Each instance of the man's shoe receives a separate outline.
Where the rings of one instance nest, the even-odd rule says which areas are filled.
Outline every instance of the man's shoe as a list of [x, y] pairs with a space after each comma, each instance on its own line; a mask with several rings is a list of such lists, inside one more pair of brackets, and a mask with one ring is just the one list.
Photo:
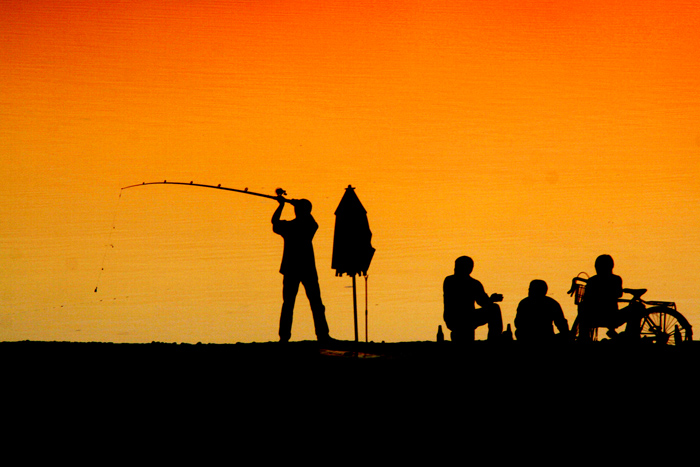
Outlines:
[[317, 339], [318, 342], [324, 344], [330, 344], [338, 342], [339, 341], [335, 339], [328, 335], [327, 336], [319, 337]]

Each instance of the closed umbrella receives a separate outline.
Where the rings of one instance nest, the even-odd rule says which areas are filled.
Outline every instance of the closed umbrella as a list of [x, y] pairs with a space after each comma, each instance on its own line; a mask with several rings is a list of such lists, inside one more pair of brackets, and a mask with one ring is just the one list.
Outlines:
[[[375, 251], [371, 244], [372, 234], [370, 230], [366, 211], [355, 192], [355, 188], [349, 184], [335, 212], [336, 217], [332, 261], [332, 269], [336, 269], [336, 276], [348, 275], [352, 277], [355, 333], [355, 341], [358, 341], [357, 316], [356, 275], [363, 275], [367, 281], [367, 272]], [[367, 321], [367, 304], [365, 314]]]

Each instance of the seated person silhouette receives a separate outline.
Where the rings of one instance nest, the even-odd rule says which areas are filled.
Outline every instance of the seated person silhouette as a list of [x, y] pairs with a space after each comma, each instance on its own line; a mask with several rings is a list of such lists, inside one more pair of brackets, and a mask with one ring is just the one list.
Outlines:
[[519, 302], [514, 322], [516, 330], [515, 334], [517, 340], [529, 343], [543, 343], [552, 342], [555, 336], [554, 325], [562, 336], [567, 336], [569, 330], [568, 323], [558, 302], [552, 298], [547, 296], [548, 287], [545, 281], [537, 279], [532, 281], [529, 286], [528, 296]]
[[[443, 317], [447, 327], [451, 332], [451, 340], [455, 342], [467, 342], [474, 341], [476, 328], [483, 325], [488, 324], [488, 341], [495, 341], [501, 336], [503, 329], [501, 310], [497, 303], [503, 299], [503, 295], [497, 294], [487, 295], [481, 282], [471, 277], [474, 264], [472, 259], [466, 255], [455, 260], [454, 274], [445, 278], [443, 286], [444, 310]], [[481, 308], [475, 308], [477, 303]]]
[[610, 255], [605, 254], [599, 256], [595, 262], [596, 274], [588, 279], [585, 291], [579, 309], [581, 326], [587, 329], [598, 327], [604, 327], [608, 329], [607, 334], [611, 338], [617, 335], [616, 329], [627, 322], [626, 330], [631, 337], [639, 336], [639, 329], [643, 308], [640, 304], [632, 304], [621, 311], [618, 306], [618, 300], [623, 294], [622, 280], [620, 276], [613, 274], [614, 262]]

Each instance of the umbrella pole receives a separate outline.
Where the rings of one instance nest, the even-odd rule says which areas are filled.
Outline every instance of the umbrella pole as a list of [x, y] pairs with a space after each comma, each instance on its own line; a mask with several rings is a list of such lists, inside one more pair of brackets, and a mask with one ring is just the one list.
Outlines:
[[365, 332], [366, 342], [368, 342], [368, 306], [367, 289], [368, 291], [367, 282], [368, 278], [366, 274], [365, 276]]
[[358, 334], [357, 311], [357, 307], [356, 284], [356, 278], [354, 274], [353, 274], [352, 278], [353, 290], [353, 295], [354, 317], [354, 322], [355, 338], [355, 342], [358, 342]]

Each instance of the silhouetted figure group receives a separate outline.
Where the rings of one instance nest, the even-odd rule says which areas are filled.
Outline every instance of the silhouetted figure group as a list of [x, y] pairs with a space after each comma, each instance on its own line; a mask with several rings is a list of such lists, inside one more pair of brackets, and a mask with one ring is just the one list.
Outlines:
[[[300, 284], [303, 284], [311, 308], [317, 339], [322, 342], [332, 341], [325, 315], [325, 307], [321, 298], [312, 240], [319, 226], [311, 215], [312, 205], [307, 199], [288, 200], [279, 195], [277, 199], [279, 204], [272, 217], [272, 230], [284, 238], [284, 248], [280, 271], [283, 276], [283, 301], [279, 326], [279, 342], [288, 342], [291, 336], [294, 307]], [[502, 294], [487, 295], [481, 282], [471, 276], [474, 268], [474, 261], [466, 255], [455, 259], [454, 274], [446, 277], [443, 284], [444, 313], [443, 317], [453, 342], [472, 342], [475, 338], [475, 329], [486, 324], [488, 328], [487, 342], [513, 339], [509, 329], [504, 334], [501, 307], [497, 304], [503, 300]], [[586, 291], [579, 308], [579, 326], [583, 329], [602, 327], [608, 328], [608, 337], [616, 336], [616, 329], [626, 322], [629, 335], [638, 335], [641, 315], [638, 306], [633, 304], [620, 311], [618, 307], [618, 300], [623, 294], [622, 279], [613, 273], [613, 259], [608, 255], [600, 255], [595, 262], [596, 274], [587, 280]], [[536, 343], [553, 342], [559, 335], [566, 340], [570, 337], [569, 326], [559, 303], [547, 295], [548, 286], [544, 280], [531, 280], [527, 297], [520, 301], [514, 322], [516, 339], [523, 342]], [[292, 220], [280, 220], [285, 203], [293, 204], [296, 217]], [[555, 327], [559, 332], [558, 336], [554, 331]]]
[[[499, 294], [487, 295], [482, 284], [471, 276], [475, 264], [471, 258], [463, 256], [455, 260], [454, 274], [446, 277], [443, 284], [444, 312], [443, 318], [454, 342], [474, 342], [476, 328], [488, 325], [487, 341], [499, 341], [504, 339], [501, 309], [498, 304], [504, 298]], [[637, 337], [643, 310], [635, 303], [619, 311], [618, 302], [623, 293], [622, 278], [612, 273], [614, 262], [610, 255], [600, 255], [595, 262], [596, 275], [587, 280], [586, 290], [579, 308], [579, 325], [582, 333], [591, 328], [603, 327], [608, 329], [608, 337], [617, 336], [616, 329], [626, 323], [626, 334]], [[559, 303], [547, 295], [548, 287], [545, 281], [537, 279], [531, 281], [527, 297], [519, 302], [514, 322], [516, 340], [528, 343], [549, 343], [559, 340], [568, 340], [572, 338], [567, 320]], [[554, 331], [555, 326], [559, 334]]]

